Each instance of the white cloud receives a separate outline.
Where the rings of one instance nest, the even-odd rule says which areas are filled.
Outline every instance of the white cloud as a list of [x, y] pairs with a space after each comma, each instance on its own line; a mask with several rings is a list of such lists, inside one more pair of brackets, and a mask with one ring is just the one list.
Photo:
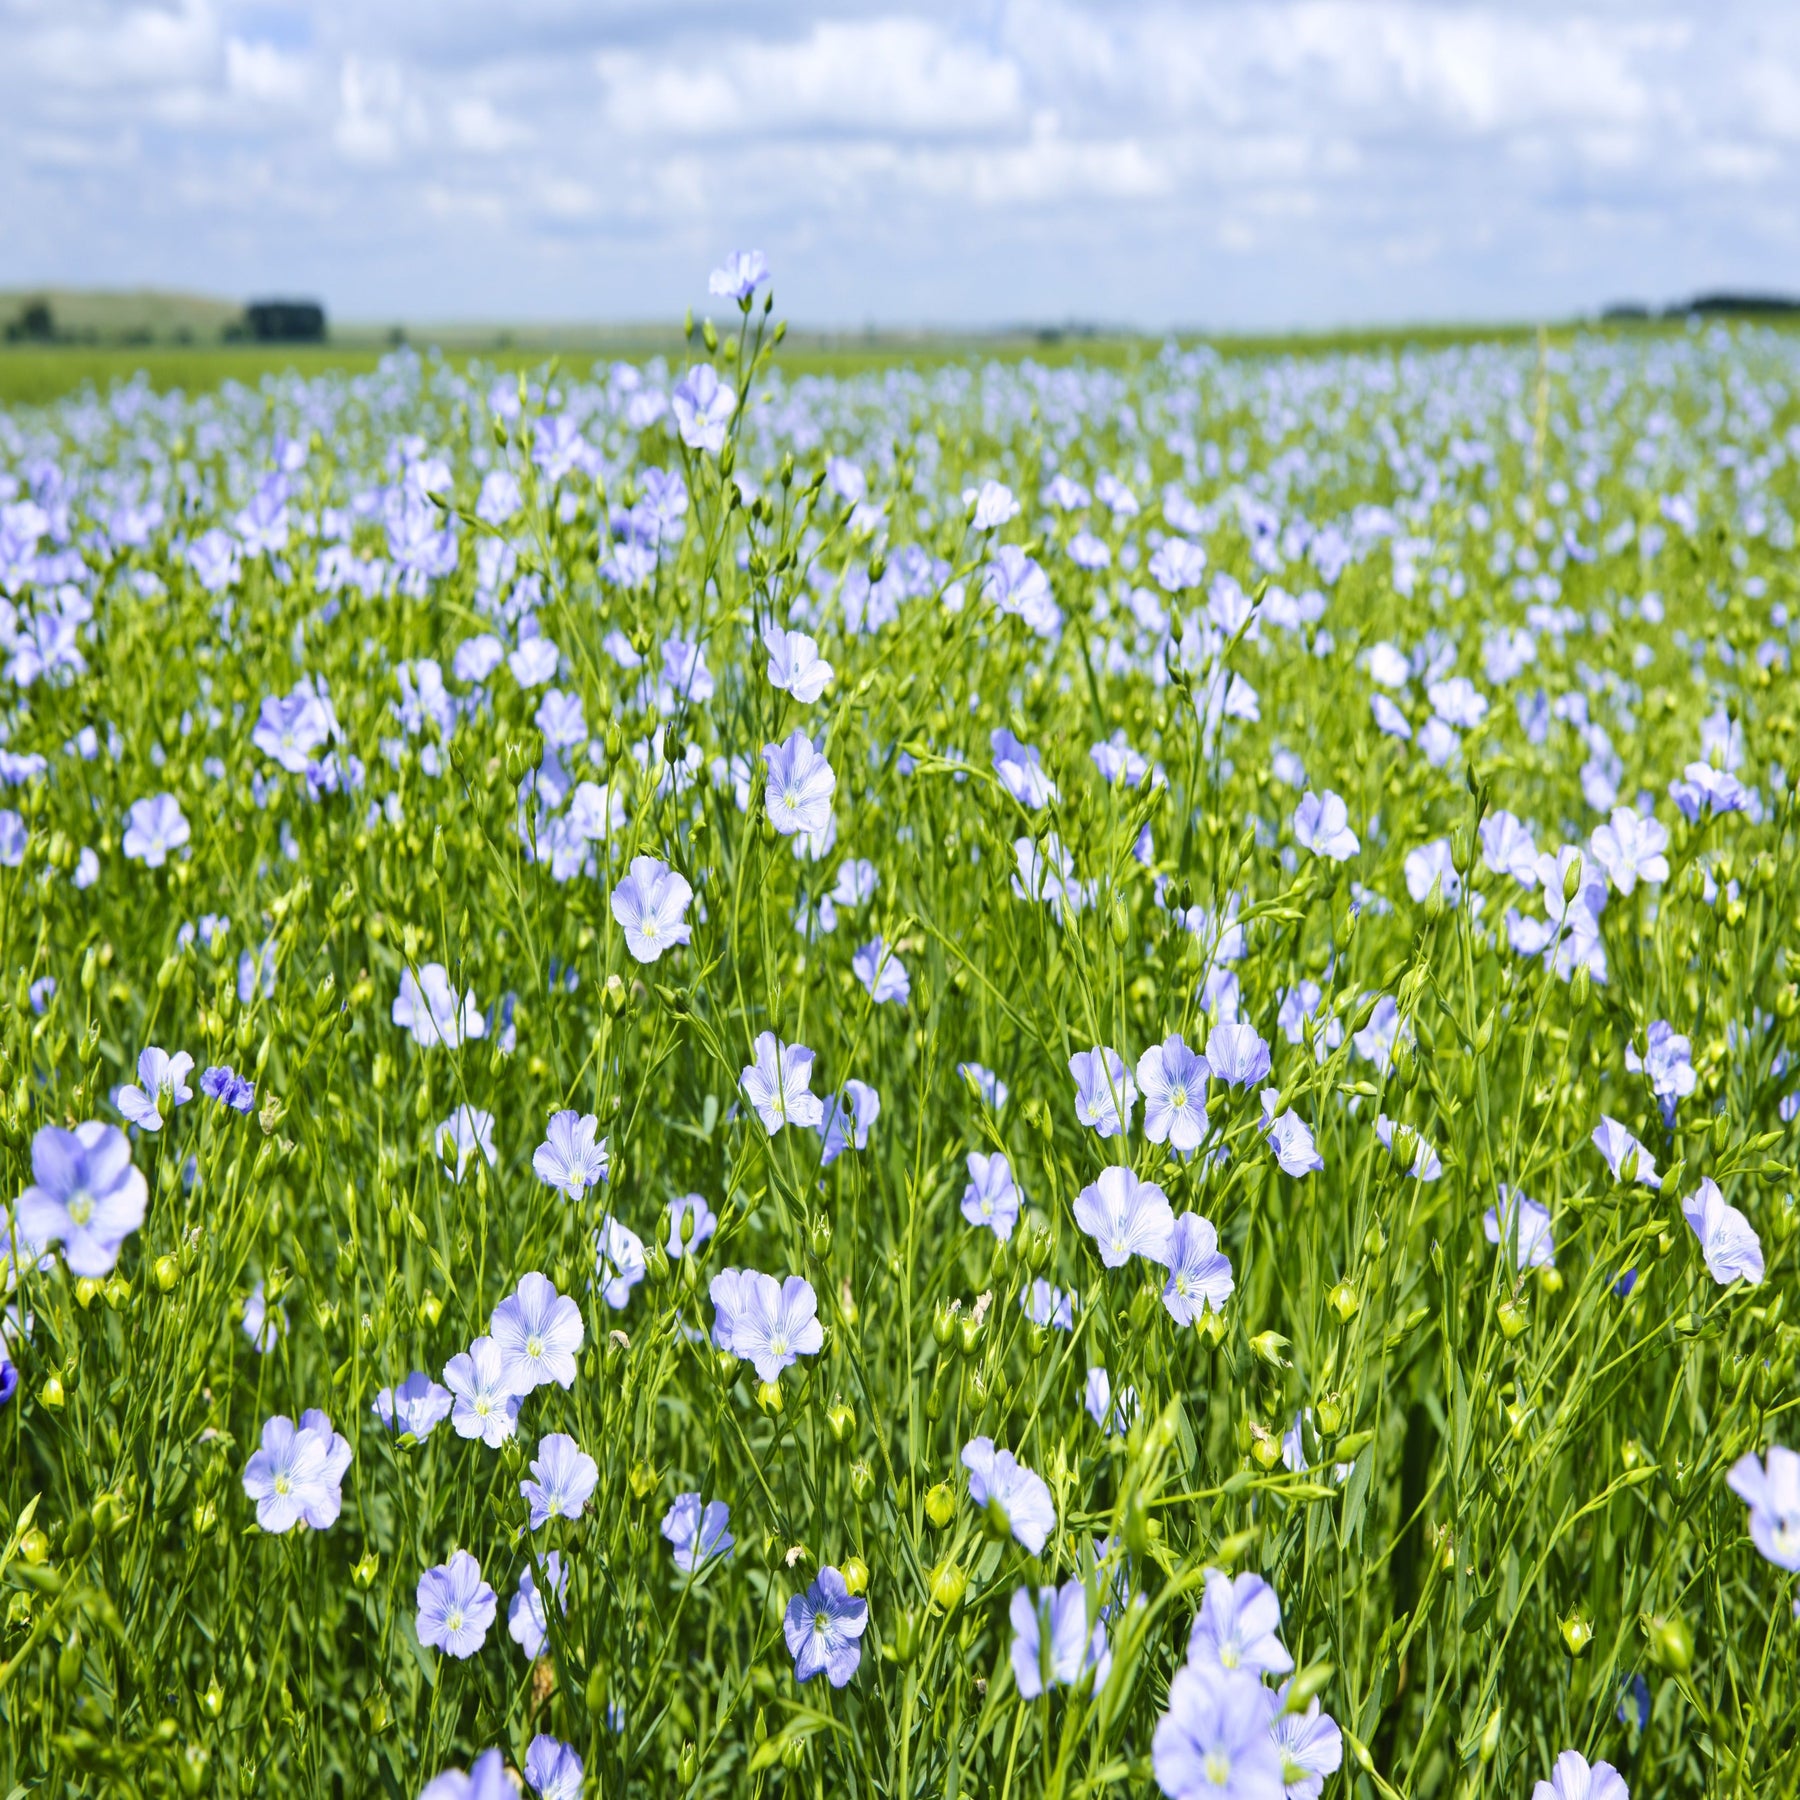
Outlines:
[[1023, 121], [1025, 96], [1021, 72], [1017, 64], [924, 19], [894, 17], [819, 25], [796, 41], [770, 43], [741, 38], [679, 53], [604, 52], [596, 59], [612, 126], [631, 137], [710, 136], [819, 131], [866, 137], [892, 133], [946, 135], [992, 132]]
[[419, 9], [312, 0], [298, 13], [260, 0], [0, 0], [0, 168], [7, 170], [8, 262], [23, 278], [317, 290], [340, 316], [678, 316], [723, 248], [755, 243], [771, 254], [784, 306], [814, 321], [968, 321], [1081, 317], [1244, 326], [1457, 314], [1528, 316], [1724, 284], [1800, 288], [1800, 10], [1733, 0], [985, 0], [770, 0], [727, 17], [678, 1], [526, 0], [502, 13], [477, 0]]

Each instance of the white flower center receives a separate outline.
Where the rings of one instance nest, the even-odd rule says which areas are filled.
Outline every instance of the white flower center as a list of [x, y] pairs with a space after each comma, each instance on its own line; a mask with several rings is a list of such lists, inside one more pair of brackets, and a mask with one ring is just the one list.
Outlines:
[[783, 1332], [772, 1335], [769, 1344], [770, 1352], [777, 1356], [788, 1354], [789, 1345], [787, 1337]]
[[1213, 1786], [1220, 1788], [1228, 1787], [1231, 1779], [1231, 1761], [1228, 1754], [1216, 1750], [1208, 1752], [1205, 1758], [1204, 1767], [1206, 1779]]
[[464, 1628], [465, 1620], [465, 1615], [460, 1607], [454, 1607], [447, 1613], [445, 1624], [448, 1632], [452, 1634], [460, 1634]]
[[277, 1474], [274, 1479], [273, 1486], [276, 1495], [284, 1497], [290, 1493], [292, 1488], [291, 1482], [286, 1474]]
[[534, 1360], [541, 1359], [544, 1352], [543, 1340], [538, 1336], [534, 1335], [527, 1340], [526, 1347], [526, 1354]]
[[1171, 1106], [1176, 1110], [1182, 1110], [1186, 1108], [1188, 1099], [1185, 1086], [1178, 1085], [1171, 1091]]
[[1235, 1670], [1240, 1664], [1240, 1655], [1236, 1645], [1224, 1644], [1219, 1647], [1219, 1659], [1222, 1666], [1228, 1670]]
[[77, 1190], [67, 1203], [66, 1210], [71, 1221], [78, 1227], [86, 1227], [93, 1215], [96, 1203], [90, 1193], [84, 1188]]

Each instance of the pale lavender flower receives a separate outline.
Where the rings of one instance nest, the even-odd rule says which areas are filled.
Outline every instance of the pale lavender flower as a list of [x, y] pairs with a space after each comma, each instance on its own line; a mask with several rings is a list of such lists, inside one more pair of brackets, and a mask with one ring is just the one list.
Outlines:
[[1233, 1087], [1248, 1086], [1268, 1078], [1271, 1064], [1268, 1044], [1249, 1024], [1223, 1019], [1210, 1030], [1205, 1049], [1205, 1060], [1211, 1075]]
[[1152, 1739], [1152, 1763], [1157, 1783], [1169, 1800], [1280, 1800], [1284, 1792], [1284, 1761], [1270, 1730], [1273, 1694], [1249, 1673], [1198, 1669], [1190, 1664], [1178, 1669], [1170, 1687], [1167, 1711], [1159, 1719]]
[[416, 975], [410, 967], [402, 971], [399, 991], [392, 1007], [392, 1023], [411, 1033], [422, 1049], [440, 1044], [455, 1049], [466, 1039], [483, 1037], [487, 1024], [472, 988], [459, 1003], [444, 966], [434, 962], [421, 966]]
[[1582, 1754], [1572, 1749], [1563, 1751], [1556, 1759], [1550, 1780], [1536, 1782], [1531, 1800], [1629, 1800], [1628, 1788], [1623, 1778], [1611, 1764], [1603, 1761], [1590, 1766]]
[[1073, 1686], [1092, 1671], [1092, 1692], [1104, 1686], [1112, 1662], [1104, 1623], [1096, 1618], [1090, 1629], [1086, 1585], [1077, 1578], [1058, 1588], [1017, 1588], [1010, 1603], [1009, 1617], [1014, 1633], [1009, 1655], [1020, 1697], [1033, 1700], [1057, 1685]]
[[725, 1502], [715, 1499], [703, 1505], [700, 1493], [688, 1492], [676, 1496], [661, 1522], [661, 1533], [669, 1543], [676, 1568], [684, 1574], [692, 1574], [714, 1557], [728, 1557], [735, 1546], [735, 1539], [729, 1530], [729, 1509]]
[[463, 1660], [478, 1652], [497, 1613], [497, 1594], [484, 1580], [477, 1560], [459, 1547], [445, 1564], [428, 1569], [420, 1578], [416, 1592], [417, 1613], [416, 1626], [419, 1643]]
[[1652, 816], [1647, 818], [1628, 806], [1613, 809], [1610, 823], [1596, 828], [1589, 840], [1590, 851], [1620, 894], [1631, 894], [1639, 880], [1656, 884], [1668, 880], [1669, 866], [1665, 854], [1669, 841], [1667, 829]]
[[445, 1769], [420, 1792], [419, 1800], [517, 1800], [517, 1791], [507, 1771], [504, 1755], [499, 1749], [490, 1749], [479, 1756], [468, 1772], [453, 1768]]
[[1115, 1404], [1108, 1371], [1102, 1366], [1089, 1368], [1084, 1387], [1084, 1404], [1091, 1418], [1106, 1436], [1124, 1436], [1140, 1409], [1140, 1398], [1136, 1389], [1128, 1386], [1121, 1390]]
[[854, 1675], [861, 1661], [861, 1638], [868, 1622], [868, 1603], [849, 1594], [841, 1571], [827, 1564], [804, 1594], [791, 1597], [784, 1618], [784, 1635], [795, 1660], [795, 1678], [803, 1683], [824, 1672], [832, 1688], [842, 1688]]
[[975, 487], [964, 489], [962, 496], [964, 506], [972, 512], [973, 527], [977, 532], [995, 529], [1020, 515], [1021, 507], [1013, 492], [1006, 485], [988, 478]]
[[[1592, 1134], [1592, 1140], [1616, 1180], [1633, 1180], [1640, 1185], [1660, 1189], [1661, 1183], [1652, 1154], [1620, 1123], [1607, 1115], [1601, 1115], [1601, 1121]], [[1629, 1178], [1625, 1172], [1628, 1161], [1632, 1169]]]
[[1488, 1208], [1482, 1220], [1487, 1242], [1504, 1247], [1510, 1265], [1517, 1271], [1554, 1266], [1555, 1247], [1549, 1210], [1516, 1190], [1500, 1183], [1498, 1208]]
[[1178, 1325], [1186, 1326], [1198, 1320], [1207, 1312], [1221, 1313], [1235, 1286], [1230, 1260], [1220, 1251], [1215, 1227], [1201, 1215], [1188, 1211], [1174, 1220], [1165, 1261], [1169, 1272], [1162, 1294], [1163, 1306]]
[[545, 1141], [533, 1152], [533, 1168], [541, 1180], [572, 1200], [579, 1200], [589, 1188], [607, 1179], [609, 1164], [607, 1139], [596, 1139], [597, 1115], [581, 1115], [569, 1108], [553, 1113], [548, 1122]]
[[171, 853], [187, 845], [191, 839], [191, 829], [174, 795], [165, 793], [132, 803], [122, 843], [124, 854], [152, 869], [161, 867]]
[[530, 1465], [532, 1480], [522, 1481], [518, 1489], [529, 1505], [530, 1528], [536, 1530], [553, 1518], [579, 1519], [597, 1483], [598, 1469], [595, 1460], [580, 1449], [574, 1438], [565, 1433], [554, 1433], [541, 1437], [537, 1457]]
[[1103, 1139], [1128, 1132], [1138, 1091], [1122, 1057], [1113, 1048], [1097, 1045], [1088, 1051], [1075, 1053], [1069, 1060], [1069, 1069], [1076, 1085], [1076, 1114], [1080, 1123], [1094, 1130]]
[[609, 1213], [595, 1233], [596, 1275], [605, 1302], [612, 1310], [622, 1310], [628, 1304], [631, 1291], [645, 1276], [648, 1267], [644, 1245], [638, 1235]]
[[1490, 872], [1508, 876], [1524, 887], [1535, 887], [1538, 883], [1536, 847], [1530, 829], [1512, 813], [1501, 810], [1482, 820], [1478, 833], [1484, 861]]
[[509, 1386], [504, 1354], [492, 1338], [484, 1335], [473, 1340], [468, 1351], [452, 1357], [444, 1370], [444, 1382], [455, 1397], [450, 1421], [458, 1437], [481, 1440], [490, 1448], [497, 1448], [514, 1434], [522, 1397]]
[[878, 936], [855, 952], [852, 961], [853, 973], [869, 993], [873, 1003], [893, 1003], [904, 1005], [910, 1001], [910, 975], [896, 951]]
[[1023, 1290], [1020, 1297], [1022, 1309], [1031, 1323], [1072, 1332], [1074, 1298], [1038, 1276]]
[[1696, 1235], [1709, 1273], [1723, 1287], [1740, 1278], [1755, 1287], [1763, 1280], [1765, 1265], [1760, 1239], [1747, 1217], [1738, 1209], [1727, 1203], [1715, 1181], [1709, 1177], [1703, 1179], [1697, 1192], [1682, 1202], [1682, 1213]]
[[545, 1733], [538, 1733], [528, 1748], [524, 1770], [526, 1783], [541, 1800], [582, 1800], [584, 1777], [584, 1761], [571, 1746]]
[[768, 678], [772, 686], [788, 693], [801, 704], [814, 704], [835, 676], [833, 666], [819, 656], [817, 641], [808, 634], [771, 625], [763, 632], [763, 641], [769, 655]]
[[1009, 1451], [996, 1449], [991, 1438], [983, 1436], [969, 1441], [960, 1458], [969, 1475], [971, 1501], [980, 1509], [996, 1508], [1014, 1538], [1034, 1556], [1039, 1554], [1055, 1525], [1055, 1509], [1050, 1490], [1042, 1478], [1020, 1462]]
[[1178, 1032], [1146, 1050], [1137, 1063], [1136, 1082], [1145, 1099], [1144, 1132], [1150, 1143], [1168, 1143], [1175, 1152], [1186, 1155], [1197, 1149], [1205, 1135], [1208, 1122], [1206, 1095], [1209, 1067], [1207, 1061], [1189, 1047]]
[[1324, 1169], [1324, 1162], [1318, 1151], [1311, 1129], [1294, 1109], [1288, 1108], [1277, 1116], [1274, 1109], [1279, 1099], [1279, 1090], [1263, 1089], [1260, 1096], [1263, 1134], [1280, 1169], [1290, 1177], [1301, 1178]]
[[854, 1077], [844, 1083], [843, 1093], [825, 1097], [816, 1129], [822, 1141], [820, 1166], [829, 1166], [849, 1147], [859, 1150], [866, 1148], [870, 1131], [881, 1110], [879, 1094], [872, 1086]]
[[628, 950], [638, 962], [655, 963], [666, 949], [689, 943], [691, 930], [683, 915], [692, 898], [692, 888], [685, 878], [657, 858], [642, 855], [632, 858], [629, 874], [613, 890], [610, 905], [613, 916], [623, 929]]
[[[517, 1590], [508, 1608], [508, 1633], [530, 1660], [541, 1654], [549, 1635], [547, 1609], [544, 1593], [538, 1586], [535, 1568], [530, 1563], [521, 1571]], [[563, 1565], [560, 1552], [552, 1550], [543, 1558], [545, 1579], [557, 1596], [560, 1611], [567, 1613], [569, 1572]]]
[[1666, 1125], [1674, 1126], [1679, 1101], [1693, 1093], [1697, 1084], [1697, 1075], [1692, 1062], [1690, 1037], [1676, 1032], [1669, 1022], [1661, 1019], [1650, 1022], [1646, 1034], [1646, 1049], [1641, 1058], [1632, 1044], [1627, 1044], [1624, 1055], [1627, 1071], [1648, 1075]]
[[370, 1410], [388, 1430], [410, 1435], [417, 1441], [423, 1442], [438, 1424], [450, 1415], [454, 1403], [452, 1394], [421, 1371], [414, 1371], [400, 1386], [380, 1388]]
[[142, 1051], [137, 1062], [138, 1084], [122, 1086], [113, 1097], [123, 1117], [141, 1129], [152, 1132], [159, 1131], [164, 1121], [161, 1106], [166, 1102], [178, 1107], [187, 1103], [194, 1097], [186, 1079], [194, 1065], [194, 1058], [186, 1051], [172, 1055], [152, 1045]]
[[1289, 1683], [1283, 1683], [1275, 1695], [1275, 1716], [1270, 1727], [1272, 1738], [1282, 1757], [1285, 1800], [1321, 1800], [1326, 1777], [1338, 1770], [1342, 1761], [1342, 1731], [1332, 1717], [1322, 1711], [1319, 1700], [1314, 1697], [1304, 1713], [1286, 1711]]
[[1461, 893], [1461, 880], [1454, 867], [1450, 842], [1447, 838], [1439, 838], [1409, 852], [1404, 860], [1403, 871], [1409, 894], [1415, 902], [1423, 902], [1434, 887], [1438, 887], [1445, 902], [1450, 905], [1458, 904]]
[[1359, 854], [1361, 842], [1349, 826], [1347, 807], [1341, 797], [1330, 791], [1320, 796], [1308, 791], [1296, 809], [1292, 820], [1296, 841], [1305, 849], [1318, 856], [1334, 861], [1344, 861]]
[[995, 728], [990, 736], [994, 770], [1003, 788], [1022, 805], [1031, 810], [1038, 810], [1059, 800], [1059, 789], [1043, 770], [1039, 749], [1021, 743], [1008, 728]]
[[761, 1272], [731, 1268], [714, 1277], [708, 1289], [717, 1310], [713, 1335], [715, 1346], [754, 1364], [760, 1381], [772, 1382], [802, 1354], [814, 1354], [824, 1347], [823, 1327], [817, 1317], [817, 1295], [807, 1279], [793, 1274], [783, 1282]]
[[33, 1182], [16, 1199], [16, 1225], [21, 1237], [41, 1250], [60, 1242], [69, 1271], [79, 1277], [98, 1277], [111, 1273], [126, 1239], [143, 1224], [149, 1188], [143, 1173], [133, 1166], [130, 1141], [117, 1126], [91, 1120], [69, 1130], [54, 1126], [40, 1127], [31, 1141]]
[[971, 1225], [989, 1227], [1003, 1244], [1009, 1241], [1017, 1221], [1021, 1200], [1006, 1154], [999, 1152], [989, 1154], [970, 1152], [966, 1159], [970, 1178], [962, 1196], [961, 1211]]
[[1081, 1190], [1072, 1209], [1078, 1227], [1095, 1239], [1103, 1264], [1109, 1268], [1120, 1268], [1135, 1254], [1153, 1263], [1167, 1264], [1175, 1221], [1164, 1190], [1157, 1183], [1141, 1181], [1128, 1166], [1110, 1164], [1093, 1183]]
[[670, 397], [671, 408], [683, 443], [692, 449], [716, 455], [723, 450], [728, 423], [737, 406], [736, 389], [720, 381], [711, 364], [701, 363], [690, 369], [676, 386]]
[[709, 294], [741, 302], [751, 297], [758, 286], [769, 278], [769, 269], [765, 254], [759, 250], [733, 252], [727, 256], [722, 266], [713, 270], [709, 277]]
[[[678, 1260], [685, 1252], [694, 1253], [716, 1232], [718, 1220], [705, 1198], [695, 1192], [669, 1202], [669, 1234], [666, 1248], [669, 1256]], [[687, 1234], [687, 1242], [683, 1241], [684, 1227]]]
[[584, 1341], [584, 1327], [579, 1307], [571, 1298], [561, 1295], [543, 1274], [533, 1271], [522, 1277], [515, 1292], [498, 1304], [490, 1320], [490, 1333], [504, 1360], [504, 1377], [511, 1391], [522, 1396], [551, 1381], [570, 1389], [576, 1376], [575, 1355]]
[[765, 796], [767, 814], [774, 829], [782, 835], [822, 833], [832, 819], [832, 801], [836, 786], [836, 774], [805, 733], [796, 729], [782, 745], [767, 744], [762, 753], [768, 771]]
[[256, 1503], [258, 1525], [266, 1532], [281, 1534], [302, 1523], [320, 1531], [334, 1524], [341, 1510], [341, 1482], [352, 1458], [348, 1441], [332, 1430], [328, 1416], [316, 1409], [305, 1412], [298, 1427], [287, 1416], [273, 1416], [264, 1423], [260, 1448], [250, 1457], [242, 1479], [245, 1494]]
[[1703, 812], [1722, 814], [1744, 810], [1748, 803], [1748, 796], [1742, 784], [1735, 775], [1712, 767], [1709, 763], [1695, 761], [1686, 766], [1683, 779], [1671, 784], [1669, 794], [1691, 823]]
[[440, 1160], [447, 1165], [453, 1164], [454, 1179], [459, 1183], [463, 1180], [469, 1161], [479, 1152], [490, 1169], [498, 1164], [493, 1140], [494, 1118], [491, 1112], [464, 1104], [439, 1124], [433, 1137]]
[[1749, 1452], [1739, 1459], [1728, 1473], [1727, 1484], [1749, 1507], [1748, 1531], [1759, 1553], [1774, 1565], [1790, 1572], [1800, 1570], [1800, 1454], [1778, 1444], [1768, 1447], [1766, 1464]]
[[823, 1117], [823, 1101], [809, 1091], [815, 1052], [803, 1046], [784, 1043], [768, 1030], [756, 1036], [753, 1063], [742, 1070], [741, 1087], [771, 1137], [789, 1123], [802, 1127], [816, 1127]]
[[1405, 1132], [1410, 1139], [1412, 1151], [1408, 1172], [1412, 1178], [1424, 1181], [1434, 1181], [1442, 1175], [1443, 1165], [1438, 1153], [1415, 1128], [1398, 1125], [1384, 1113], [1378, 1116], [1375, 1129], [1377, 1137], [1388, 1150], [1394, 1151], [1397, 1133]]
[[1293, 1659], [1278, 1638], [1282, 1612], [1275, 1592], [1261, 1576], [1248, 1572], [1233, 1577], [1213, 1567], [1204, 1571], [1204, 1597], [1190, 1634], [1187, 1661], [1197, 1668], [1227, 1673], [1249, 1670], [1260, 1676], [1285, 1674], [1293, 1669]]

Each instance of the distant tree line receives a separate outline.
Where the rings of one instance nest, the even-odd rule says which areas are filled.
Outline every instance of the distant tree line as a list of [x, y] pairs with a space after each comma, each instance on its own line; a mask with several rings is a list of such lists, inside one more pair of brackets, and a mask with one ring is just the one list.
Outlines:
[[[247, 305], [240, 317], [225, 324], [217, 335], [227, 342], [323, 342], [328, 335], [324, 306], [311, 300], [258, 300]], [[41, 296], [27, 298], [15, 314], [0, 327], [0, 337], [12, 344], [91, 344], [110, 341], [132, 344], [150, 344], [158, 335], [146, 324], [137, 322], [108, 331], [93, 325], [74, 327], [59, 323], [48, 298]], [[193, 343], [212, 332], [198, 332], [192, 324], [178, 322], [165, 334], [177, 343]]]

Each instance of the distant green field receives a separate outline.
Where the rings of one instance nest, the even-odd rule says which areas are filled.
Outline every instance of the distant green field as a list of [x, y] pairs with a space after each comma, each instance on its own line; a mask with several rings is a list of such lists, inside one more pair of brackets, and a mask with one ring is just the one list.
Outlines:
[[[45, 404], [90, 384], [101, 392], [142, 372], [156, 391], [206, 391], [233, 380], [253, 385], [271, 373], [365, 372], [374, 368], [391, 346], [368, 337], [317, 345], [0, 345], [0, 406]], [[781, 353], [782, 367], [790, 374], [843, 374], [890, 364], [926, 365], [989, 357], [1127, 365], [1156, 354], [1162, 338], [1017, 333], [977, 335], [795, 335]], [[1224, 354], [1325, 353], [1350, 350], [1385, 351], [1479, 341], [1515, 342], [1535, 335], [1534, 325], [1404, 327], [1326, 334], [1217, 337], [1211, 340]], [[641, 334], [612, 341], [599, 334], [560, 346], [533, 341], [479, 346], [451, 342], [443, 351], [452, 362], [480, 361], [501, 368], [535, 367], [556, 353], [570, 366], [585, 369], [595, 361], [677, 351], [679, 336], [652, 343]], [[1547, 329], [1551, 342], [1564, 342], [1579, 332], [1680, 331], [1681, 325], [1587, 326], [1560, 324]], [[429, 355], [432, 340], [421, 338], [417, 347]]]
[[[207, 391], [232, 380], [253, 385], [272, 373], [368, 372], [393, 346], [371, 334], [351, 334], [327, 344], [0, 344], [0, 406], [42, 405], [91, 385], [101, 392], [142, 372], [156, 391]], [[1164, 337], [1020, 332], [980, 334], [794, 334], [781, 351], [781, 365], [787, 374], [850, 374], [872, 367], [995, 359], [1130, 366], [1157, 354]], [[1604, 323], [1564, 322], [1542, 327], [1525, 324], [1399, 326], [1312, 334], [1220, 335], [1181, 334], [1184, 344], [1206, 341], [1226, 355], [1325, 354], [1354, 351], [1378, 353], [1478, 342], [1517, 343], [1543, 333], [1552, 346], [1594, 336], [1680, 335], [1690, 328], [1682, 321]], [[441, 352], [455, 365], [476, 361], [505, 369], [539, 367], [552, 355], [581, 371], [598, 361], [679, 353], [680, 335], [594, 330], [559, 341], [527, 334], [482, 342], [447, 334], [443, 343], [422, 332], [414, 344], [425, 355]], [[1795, 330], [1800, 327], [1769, 320], [1764, 329]]]

